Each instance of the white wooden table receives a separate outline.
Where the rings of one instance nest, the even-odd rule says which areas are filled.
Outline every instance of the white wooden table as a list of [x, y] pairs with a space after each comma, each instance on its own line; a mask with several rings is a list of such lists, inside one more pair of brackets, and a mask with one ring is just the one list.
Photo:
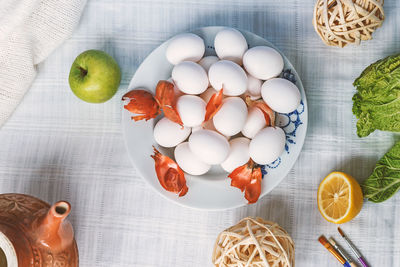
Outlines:
[[[353, 89], [352, 82], [366, 66], [378, 59], [400, 51], [400, 2], [392, 0], [385, 3], [387, 20], [374, 35], [374, 40], [343, 49], [325, 47], [311, 26], [314, 1], [250, 1], [246, 0], [160, 1], [98, 0], [89, 1], [79, 26], [74, 35], [39, 66], [39, 75], [19, 107], [0, 131], [0, 193], [15, 192], [30, 194], [50, 202], [62, 199], [70, 201], [73, 209], [70, 219], [74, 225], [80, 253], [80, 266], [211, 266], [211, 254], [214, 241], [219, 232], [246, 216], [258, 216], [278, 222], [290, 233], [296, 244], [296, 266], [340, 266], [316, 240], [320, 234], [335, 236], [340, 241], [335, 226], [323, 220], [316, 207], [316, 195], [318, 184], [328, 172], [338, 170], [348, 172], [361, 181], [370, 174], [376, 162], [399, 137], [389, 133], [375, 133], [361, 140], [355, 134], [355, 120], [351, 112]], [[138, 175], [129, 160], [121, 132], [121, 112], [120, 99], [137, 67], [152, 50], [172, 35], [195, 28], [210, 25], [225, 25], [251, 31], [266, 38], [280, 48], [292, 62], [302, 78], [309, 104], [309, 128], [303, 152], [286, 179], [269, 195], [259, 200], [257, 204], [223, 212], [201, 212], [178, 206], [157, 195]], [[373, 266], [400, 266], [400, 232], [398, 228], [400, 221], [400, 193], [387, 202], [380, 204], [366, 203], [358, 218], [342, 226]], [[105, 50], [117, 59], [123, 71], [122, 83], [117, 95], [108, 103], [96, 105], [82, 102], [71, 93], [68, 84], [68, 73], [74, 59], [80, 52], [92, 48]]]

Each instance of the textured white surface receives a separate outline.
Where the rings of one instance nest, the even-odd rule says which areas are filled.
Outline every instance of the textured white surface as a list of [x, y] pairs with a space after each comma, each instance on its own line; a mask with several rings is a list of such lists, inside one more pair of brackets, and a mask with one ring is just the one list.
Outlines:
[[[400, 136], [387, 133], [377, 132], [361, 140], [355, 134], [355, 120], [351, 112], [352, 82], [366, 66], [378, 59], [400, 51], [400, 1], [385, 1], [386, 21], [374, 34], [374, 40], [342, 49], [326, 47], [313, 30], [312, 22], [313, 1], [226, 1], [182, 1], [132, 1], [98, 0], [88, 2], [79, 26], [71, 38], [60, 47], [43, 63], [38, 65], [38, 76], [21, 104], [0, 131], [0, 192], [18, 192], [31, 194], [52, 203], [62, 198], [72, 203], [70, 219], [74, 225], [80, 253], [80, 266], [210, 266], [213, 243], [219, 232], [246, 216], [258, 216], [278, 222], [291, 234], [296, 244], [296, 266], [341, 266], [317, 241], [319, 234], [332, 235], [343, 245], [335, 226], [323, 220], [316, 207], [316, 192], [319, 183], [326, 174], [334, 170], [347, 171], [361, 181], [369, 175], [378, 160]], [[305, 145], [297, 163], [284, 181], [270, 194], [254, 205], [223, 212], [203, 212], [187, 209], [166, 201], [152, 190], [136, 173], [125, 150], [120, 127], [120, 99], [138, 65], [152, 50], [169, 37], [181, 32], [207, 25], [227, 25], [251, 31], [268, 39], [284, 52], [298, 71], [306, 90], [309, 107], [309, 127]], [[400, 232], [398, 228], [400, 221], [400, 194], [381, 204], [366, 203], [359, 216], [342, 227], [365, 256], [372, 266], [400, 266]], [[107, 103], [98, 105], [83, 103], [70, 92], [67, 80], [70, 66], [79, 53], [90, 48], [103, 49], [115, 57], [123, 70], [122, 85], [117, 95]]]
[[87, 0], [75, 0], [71, 1], [51, 0], [42, 1], [40, 0], [3, 0], [0, 4], [0, 126], [5, 122], [12, 112], [20, 102], [25, 93], [29, 88], [36, 75], [36, 66], [40, 63], [60, 44], [71, 34], [78, 22], [84, 6]]

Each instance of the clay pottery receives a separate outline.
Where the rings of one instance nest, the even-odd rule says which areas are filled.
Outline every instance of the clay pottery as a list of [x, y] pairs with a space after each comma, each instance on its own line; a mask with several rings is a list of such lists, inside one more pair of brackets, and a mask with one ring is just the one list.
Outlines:
[[0, 194], [0, 267], [78, 267], [78, 252], [75, 240], [72, 226], [66, 218], [71, 210], [70, 204], [65, 201], [60, 201], [51, 206], [43, 201], [28, 195], [18, 194]]

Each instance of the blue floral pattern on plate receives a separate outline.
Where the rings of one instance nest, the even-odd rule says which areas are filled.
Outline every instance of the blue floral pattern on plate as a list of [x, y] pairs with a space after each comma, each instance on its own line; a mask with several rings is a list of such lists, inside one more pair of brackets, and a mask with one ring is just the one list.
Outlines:
[[[299, 126], [303, 124], [301, 120], [301, 114], [305, 111], [303, 99], [301, 101], [299, 107], [294, 111], [290, 113], [285, 114], [281, 113], [277, 113], [276, 120], [276, 125], [282, 128], [286, 135], [286, 139], [285, 150], [288, 155], [290, 152], [290, 145], [295, 144], [294, 138], [296, 137], [296, 133]], [[281, 156], [273, 162], [265, 165], [261, 165], [261, 169], [263, 177], [268, 173], [267, 169], [275, 169], [280, 165], [282, 161]], [[296, 84], [295, 75], [288, 69], [283, 71], [280, 77], [288, 80]]]

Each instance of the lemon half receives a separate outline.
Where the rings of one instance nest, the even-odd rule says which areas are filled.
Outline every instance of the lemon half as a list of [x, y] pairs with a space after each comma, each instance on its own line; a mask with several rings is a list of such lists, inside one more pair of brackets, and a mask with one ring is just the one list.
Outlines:
[[319, 186], [318, 191], [318, 207], [321, 214], [327, 221], [337, 224], [345, 223], [353, 219], [361, 210], [363, 203], [363, 196], [361, 188], [357, 181], [351, 176], [342, 172], [333, 172], [326, 176]]

